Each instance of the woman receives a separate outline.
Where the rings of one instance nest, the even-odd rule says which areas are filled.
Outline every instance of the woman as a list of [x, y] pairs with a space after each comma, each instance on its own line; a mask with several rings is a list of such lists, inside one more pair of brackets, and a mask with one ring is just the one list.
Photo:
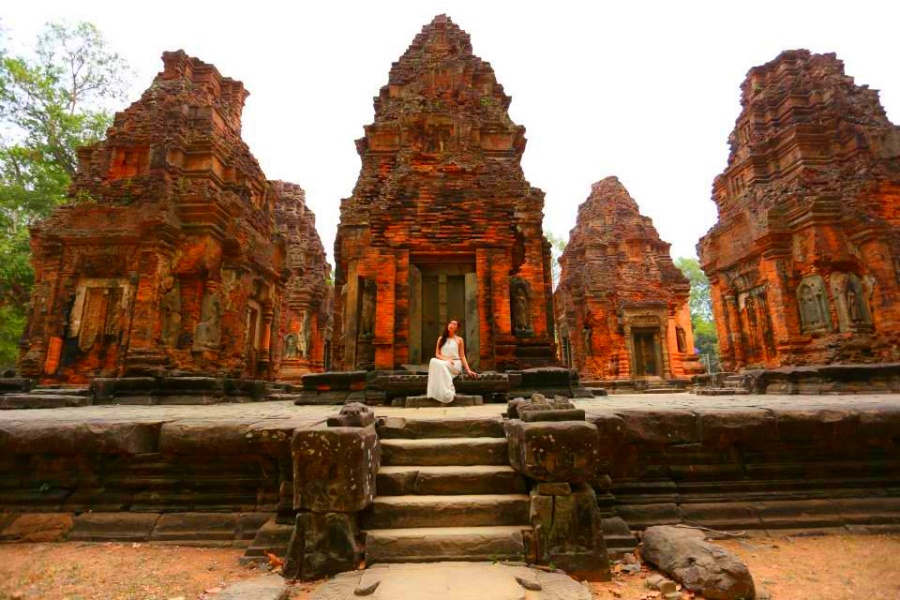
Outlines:
[[460, 374], [463, 368], [468, 375], [473, 377], [477, 374], [469, 368], [466, 358], [463, 339], [455, 334], [458, 328], [458, 321], [452, 319], [447, 325], [438, 340], [436, 346], [435, 357], [430, 360], [427, 390], [427, 397], [431, 398], [443, 403], [449, 403], [453, 401], [455, 394], [455, 388], [453, 384], [453, 378]]

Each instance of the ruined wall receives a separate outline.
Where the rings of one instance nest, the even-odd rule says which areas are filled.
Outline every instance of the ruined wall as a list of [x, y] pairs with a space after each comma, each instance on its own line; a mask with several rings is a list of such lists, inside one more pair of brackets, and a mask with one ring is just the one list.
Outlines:
[[566, 357], [585, 379], [629, 379], [654, 376], [669, 379], [685, 378], [702, 371], [694, 346], [688, 302], [689, 283], [672, 261], [668, 243], [661, 240], [650, 218], [641, 215], [637, 204], [616, 177], [609, 177], [592, 185], [590, 197], [579, 207], [577, 220], [560, 261], [562, 274], [554, 298], [558, 330]]
[[444, 318], [463, 315], [443, 314], [423, 331], [419, 293], [421, 280], [429, 274], [466, 277], [465, 337], [470, 361], [484, 368], [512, 368], [553, 363], [553, 346], [549, 246], [542, 234], [543, 193], [526, 181], [520, 163], [525, 146], [524, 128], [512, 122], [507, 112], [511, 100], [496, 79], [491, 66], [473, 54], [469, 36], [445, 16], [438, 16], [418, 35], [401, 59], [392, 66], [387, 84], [375, 99], [375, 120], [356, 143], [363, 165], [352, 197], [343, 200], [335, 247], [336, 271], [335, 328], [343, 337], [335, 342], [336, 364], [343, 368], [391, 368], [412, 361], [426, 361], [431, 355]]
[[284, 286], [286, 249], [275, 225], [275, 199], [261, 169], [241, 137], [241, 113], [247, 93], [241, 83], [221, 76], [215, 68], [180, 51], [163, 54], [164, 69], [138, 101], [116, 115], [104, 141], [78, 150], [79, 168], [69, 193], [70, 201], [32, 229], [32, 246], [36, 280], [20, 368], [23, 375], [52, 381], [83, 382], [97, 376], [147, 375], [203, 373], [234, 377], [271, 377], [276, 369], [269, 346]]
[[888, 120], [875, 91], [855, 84], [834, 54], [819, 55], [801, 50], [783, 52], [774, 61], [750, 70], [742, 86], [742, 112], [729, 139], [731, 150], [727, 169], [714, 181], [713, 194], [720, 219], [697, 246], [702, 266], [710, 280], [722, 361], [727, 371], [748, 367], [898, 361], [900, 350], [900, 129]]
[[269, 182], [271, 193], [275, 194], [276, 220], [278, 230], [287, 243], [287, 266], [291, 273], [282, 300], [277, 351], [280, 367], [278, 375], [279, 380], [298, 380], [303, 374], [323, 371], [325, 363], [326, 344], [331, 334], [331, 314], [332, 288], [328, 283], [331, 267], [326, 261], [324, 248], [315, 226], [315, 216], [305, 203], [305, 193], [300, 186], [280, 181]]

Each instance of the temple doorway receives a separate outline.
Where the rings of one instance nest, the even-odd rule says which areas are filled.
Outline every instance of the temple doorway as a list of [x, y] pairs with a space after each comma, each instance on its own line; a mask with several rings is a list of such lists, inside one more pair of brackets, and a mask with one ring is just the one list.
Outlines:
[[634, 356], [633, 373], [633, 377], [656, 377], [660, 376], [661, 355], [658, 340], [658, 329], [632, 329], [633, 339]]
[[473, 369], [477, 369], [480, 362], [479, 325], [477, 305], [477, 282], [474, 264], [410, 264], [410, 336], [410, 363], [425, 364], [433, 356], [435, 343], [447, 322], [451, 319], [459, 320], [459, 334], [465, 339], [467, 360]]

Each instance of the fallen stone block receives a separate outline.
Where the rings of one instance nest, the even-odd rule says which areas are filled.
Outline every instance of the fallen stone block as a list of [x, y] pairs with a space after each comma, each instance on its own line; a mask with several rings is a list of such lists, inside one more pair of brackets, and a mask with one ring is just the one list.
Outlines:
[[710, 600], [753, 600], [755, 596], [754, 583], [747, 567], [738, 557], [721, 547], [705, 541], [703, 532], [693, 529], [663, 526], [649, 527], [644, 533], [641, 554], [644, 559], [660, 568], [664, 572], [683, 584], [688, 590], [702, 595]]

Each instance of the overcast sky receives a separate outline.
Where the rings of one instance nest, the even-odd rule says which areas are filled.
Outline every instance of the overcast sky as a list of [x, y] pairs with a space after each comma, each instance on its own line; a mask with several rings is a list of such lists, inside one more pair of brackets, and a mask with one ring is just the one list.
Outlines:
[[881, 91], [882, 102], [893, 122], [900, 120], [900, 44], [898, 3], [865, 1], [621, 2], [373, 1], [362, 2], [296, 1], [290, 6], [264, 1], [219, 2], [179, 1], [123, 2], [8, 0], [0, 11], [1, 22], [16, 45], [29, 43], [45, 21], [92, 21], [137, 71], [130, 101], [136, 100], [161, 68], [161, 52], [179, 49], [217, 66], [223, 75], [242, 81], [250, 92], [243, 118], [243, 135], [268, 178], [296, 182], [304, 188], [326, 250], [331, 258], [341, 199], [350, 195], [361, 167], [354, 143], [374, 117], [372, 99], [387, 82], [391, 63], [398, 60], [418, 32], [438, 14], [445, 13], [471, 36], [474, 53], [492, 64], [498, 80], [512, 98], [511, 118], [525, 127], [528, 143], [522, 163], [528, 181], [546, 193], [544, 229], [566, 239], [593, 182], [616, 174], [672, 247], [672, 256], [695, 256], [696, 241], [715, 223], [716, 211], [710, 196], [712, 180], [727, 165], [727, 138], [740, 111], [739, 86], [749, 68], [770, 61], [783, 49], [807, 48], [815, 52], [836, 52], [857, 82]]

